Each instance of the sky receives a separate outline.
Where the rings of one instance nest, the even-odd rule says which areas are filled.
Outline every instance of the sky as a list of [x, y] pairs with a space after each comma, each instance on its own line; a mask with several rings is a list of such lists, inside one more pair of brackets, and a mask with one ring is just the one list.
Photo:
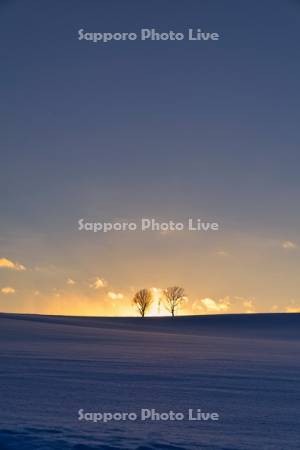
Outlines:
[[[185, 288], [187, 299], [181, 310], [181, 314], [300, 311], [300, 271], [299, 148], [300, 65], [299, 54], [300, 0], [186, 0], [119, 1], [75, 0], [50, 0], [0, 1], [0, 155], [0, 311], [27, 313], [99, 315], [135, 315], [131, 300], [136, 290], [144, 287], [162, 289], [175, 284]], [[190, 217], [219, 223], [219, 232], [127, 232], [95, 233], [78, 230], [78, 219], [88, 222], [138, 221], [143, 217], [164, 221], [185, 221]], [[186, 33], [189, 28], [220, 33], [220, 41], [115, 41], [105, 44], [78, 40], [78, 29], [90, 32], [138, 32], [143, 28], [154, 28], [162, 33], [171, 30]], [[157, 303], [150, 312], [159, 313]]]

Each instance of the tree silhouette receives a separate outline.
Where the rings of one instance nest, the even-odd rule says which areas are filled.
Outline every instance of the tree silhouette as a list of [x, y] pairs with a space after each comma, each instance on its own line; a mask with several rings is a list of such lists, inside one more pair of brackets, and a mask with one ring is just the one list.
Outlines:
[[150, 290], [148, 289], [143, 289], [138, 291], [135, 295], [133, 299], [133, 302], [138, 311], [142, 318], [143, 317], [144, 317], [152, 302], [152, 294]]
[[184, 289], [180, 287], [176, 286], [174, 286], [168, 288], [164, 290], [164, 297], [166, 305], [167, 310], [172, 314], [172, 317], [174, 317], [177, 309], [184, 300], [185, 294]]

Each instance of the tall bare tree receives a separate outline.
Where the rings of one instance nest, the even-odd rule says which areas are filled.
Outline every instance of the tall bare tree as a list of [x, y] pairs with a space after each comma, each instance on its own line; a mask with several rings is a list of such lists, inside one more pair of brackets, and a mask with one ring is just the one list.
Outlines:
[[172, 317], [174, 317], [177, 309], [183, 302], [185, 298], [185, 293], [183, 288], [177, 286], [173, 286], [168, 288], [164, 290], [164, 297], [166, 305], [167, 310], [172, 314]]
[[143, 317], [144, 317], [152, 302], [152, 294], [150, 290], [148, 289], [143, 289], [138, 291], [135, 295], [133, 299], [133, 302], [142, 318]]

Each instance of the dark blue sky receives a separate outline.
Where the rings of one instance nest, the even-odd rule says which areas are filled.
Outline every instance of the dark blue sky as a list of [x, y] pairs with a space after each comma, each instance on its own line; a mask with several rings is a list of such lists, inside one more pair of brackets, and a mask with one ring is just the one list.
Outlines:
[[[223, 224], [222, 248], [237, 234], [273, 243], [288, 240], [296, 243], [299, 236], [300, 145], [299, 122], [299, 90], [300, 68], [299, 50], [300, 2], [284, 0], [242, 1], [238, 0], [152, 1], [47, 0], [29, 1], [0, 1], [0, 59], [1, 63], [0, 126], [1, 163], [0, 167], [1, 237], [3, 252], [15, 260], [27, 259], [29, 265], [41, 260], [65, 266], [74, 265], [74, 248], [89, 261], [102, 265], [101, 258], [112, 259], [109, 271], [118, 279], [124, 275], [115, 260], [119, 250], [127, 255], [129, 243], [124, 239], [113, 252], [117, 239], [104, 245], [101, 237], [88, 242], [76, 233], [76, 224], [79, 217], [110, 220], [146, 216], [178, 219], [188, 216], [212, 218]], [[107, 45], [78, 41], [77, 32], [81, 27], [88, 31], [137, 32], [143, 27], [184, 32], [190, 27], [221, 33], [219, 42], [113, 42]], [[283, 271], [293, 275], [299, 261], [294, 255]], [[263, 267], [281, 258], [273, 254], [259, 263]], [[157, 254], [164, 250], [160, 243], [150, 259], [153, 266]], [[220, 295], [233, 286], [233, 279], [214, 295]], [[239, 265], [247, 258], [239, 247]], [[151, 275], [145, 282], [165, 282]], [[191, 265], [199, 256], [190, 250]], [[128, 284], [134, 284], [134, 275], [128, 274]], [[149, 237], [145, 248], [154, 248]], [[178, 252], [170, 245], [168, 252]], [[130, 241], [131, 249], [139, 245]], [[160, 254], [160, 265], [165, 262]], [[289, 298], [299, 293], [292, 291]], [[220, 279], [229, 279], [225, 273]], [[196, 275], [191, 282], [195, 286]]]

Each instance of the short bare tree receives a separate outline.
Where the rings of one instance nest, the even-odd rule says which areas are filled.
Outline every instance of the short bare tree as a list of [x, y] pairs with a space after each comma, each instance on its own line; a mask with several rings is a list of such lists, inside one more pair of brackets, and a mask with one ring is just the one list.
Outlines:
[[142, 318], [143, 317], [144, 317], [152, 302], [152, 294], [150, 290], [148, 289], [143, 289], [138, 291], [135, 295], [133, 299], [133, 303], [137, 309]]
[[177, 286], [173, 286], [168, 288], [164, 290], [164, 296], [166, 307], [168, 310], [172, 315], [174, 318], [177, 308], [184, 302], [185, 298], [185, 293], [183, 288]]

